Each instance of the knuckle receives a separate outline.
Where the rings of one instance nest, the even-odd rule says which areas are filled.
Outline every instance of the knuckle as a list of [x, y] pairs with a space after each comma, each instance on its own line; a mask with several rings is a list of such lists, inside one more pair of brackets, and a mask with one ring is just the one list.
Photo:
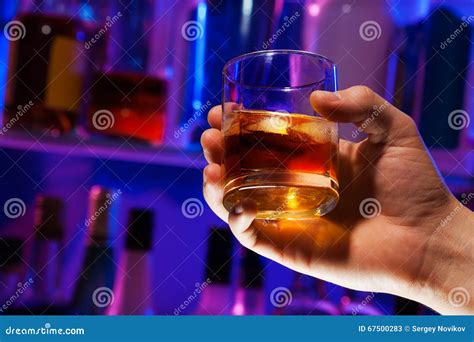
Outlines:
[[358, 99], [364, 103], [372, 105], [372, 103], [374, 103], [376, 99], [376, 95], [374, 91], [365, 85], [355, 86], [355, 94]]

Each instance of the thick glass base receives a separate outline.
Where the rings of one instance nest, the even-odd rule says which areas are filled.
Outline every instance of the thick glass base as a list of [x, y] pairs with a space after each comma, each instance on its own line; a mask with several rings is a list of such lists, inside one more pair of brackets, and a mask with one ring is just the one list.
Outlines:
[[265, 220], [309, 218], [326, 214], [335, 208], [339, 198], [337, 181], [327, 175], [301, 172], [285, 171], [259, 170], [261, 171], [252, 171], [228, 181], [225, 186], [224, 207], [229, 211], [242, 200], [248, 198], [255, 201], [258, 209], [257, 218]]

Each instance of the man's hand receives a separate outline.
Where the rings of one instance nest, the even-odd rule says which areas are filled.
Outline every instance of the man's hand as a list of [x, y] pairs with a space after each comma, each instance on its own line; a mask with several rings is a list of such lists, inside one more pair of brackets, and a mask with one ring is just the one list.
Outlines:
[[[323, 217], [309, 220], [286, 220], [261, 222], [255, 219], [256, 208], [250, 200], [245, 200], [228, 213], [223, 206], [223, 176], [221, 166], [223, 152], [222, 115], [221, 107], [214, 107], [209, 113], [209, 122], [213, 128], [204, 132], [201, 141], [208, 164], [204, 171], [204, 195], [212, 210], [229, 225], [235, 236], [244, 246], [299, 272], [311, 275], [352, 289], [391, 293], [419, 301], [443, 313], [474, 313], [474, 282], [473, 278], [474, 260], [472, 249], [474, 222], [472, 212], [461, 205], [448, 191], [435, 168], [412, 119], [366, 87], [356, 86], [336, 93], [317, 91], [312, 94], [310, 101], [316, 111], [331, 121], [356, 124], [359, 130], [368, 134], [368, 138], [358, 143], [340, 140], [339, 165], [340, 200], [335, 210]], [[472, 299], [463, 306], [452, 305], [448, 297], [453, 288], [463, 287]], [[444, 219], [453, 212], [457, 213], [447, 225]]]

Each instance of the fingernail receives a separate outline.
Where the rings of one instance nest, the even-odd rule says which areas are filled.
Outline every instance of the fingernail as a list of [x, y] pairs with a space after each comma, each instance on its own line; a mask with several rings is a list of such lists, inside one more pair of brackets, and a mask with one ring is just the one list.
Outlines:
[[319, 90], [315, 92], [319, 93], [318, 94], [318, 96], [322, 96], [325, 99], [329, 101], [337, 101], [341, 99], [339, 92], [335, 91], [337, 92], [325, 91]]
[[240, 204], [238, 204], [234, 207], [233, 212], [238, 215], [242, 214], [243, 212], [243, 208], [242, 204], [238, 203]]

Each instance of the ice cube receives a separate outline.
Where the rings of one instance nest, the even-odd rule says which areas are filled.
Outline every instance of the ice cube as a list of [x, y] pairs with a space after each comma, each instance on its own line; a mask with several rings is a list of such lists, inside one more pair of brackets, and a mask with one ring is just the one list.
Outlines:
[[277, 134], [286, 135], [288, 134], [288, 130], [291, 125], [291, 116], [287, 114], [281, 113], [283, 114], [273, 114], [273, 113], [269, 115], [264, 117], [257, 122], [246, 126], [244, 130], [250, 131], [254, 131], [252, 132], [258, 131]]
[[301, 140], [307, 142], [321, 143], [336, 142], [337, 140], [337, 135], [336, 124], [320, 120], [313, 121], [304, 123], [297, 125], [293, 125], [290, 129], [290, 133], [292, 137], [297, 136]]
[[225, 116], [223, 122], [222, 126], [222, 130], [226, 136], [238, 135], [240, 131], [240, 127], [239, 126], [240, 124], [238, 115], [227, 115], [229, 116]]

